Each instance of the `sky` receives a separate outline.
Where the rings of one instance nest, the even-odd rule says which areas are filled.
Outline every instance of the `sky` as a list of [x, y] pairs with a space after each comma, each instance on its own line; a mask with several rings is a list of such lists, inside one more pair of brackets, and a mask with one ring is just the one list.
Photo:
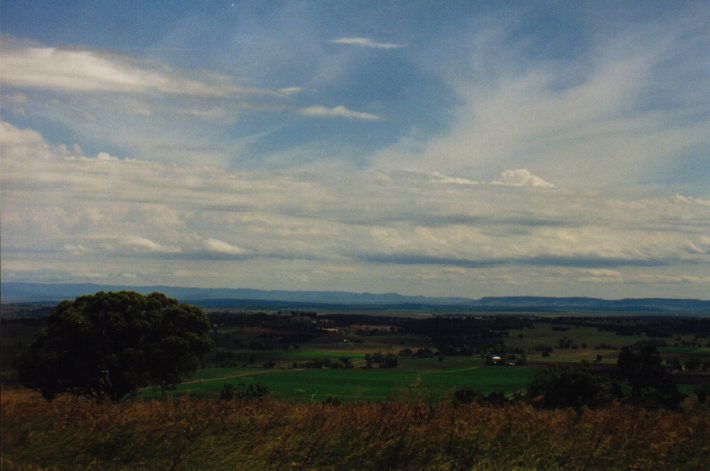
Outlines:
[[707, 1], [268, 1], [140, 1], [0, 0], [0, 274], [3, 281], [70, 282], [302, 290], [337, 290], [473, 297], [509, 295], [710, 298], [710, 6]]

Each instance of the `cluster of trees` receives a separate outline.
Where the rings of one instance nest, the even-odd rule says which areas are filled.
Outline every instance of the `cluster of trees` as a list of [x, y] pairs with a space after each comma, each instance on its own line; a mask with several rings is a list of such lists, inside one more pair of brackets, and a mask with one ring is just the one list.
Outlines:
[[670, 338], [673, 334], [686, 335], [693, 335], [698, 339], [698, 343], [704, 343], [700, 339], [705, 339], [704, 344], [708, 345], [710, 338], [710, 318], [680, 318], [651, 316], [641, 317], [631, 317], [625, 316], [616, 318], [608, 317], [562, 317], [554, 319], [556, 324], [593, 327], [619, 335], [630, 336], [643, 334], [647, 337]]
[[375, 352], [374, 354], [365, 354], [366, 367], [371, 369], [373, 364], [378, 364], [379, 368], [394, 368], [399, 365], [399, 361], [398, 356], [392, 353], [383, 354], [380, 352]]
[[495, 317], [482, 318], [472, 317], [455, 317], [444, 316], [420, 319], [408, 327], [412, 333], [429, 336], [439, 352], [446, 356], [471, 355], [491, 351], [502, 351], [504, 339], [508, 334], [510, 328], [520, 328], [526, 325], [526, 321], [519, 319], [512, 320]]
[[[298, 349], [299, 345], [307, 343], [322, 333], [316, 321], [316, 313], [295, 311], [284, 315], [274, 315], [261, 312], [253, 313], [214, 312], [208, 315], [213, 327], [213, 335], [217, 348], [240, 347], [246, 347], [252, 350], [271, 350], [283, 348]], [[241, 330], [252, 327], [261, 328], [266, 331], [256, 336], [240, 338], [231, 330]], [[218, 327], [228, 331], [219, 332]]]
[[338, 368], [346, 369], [350, 369], [354, 367], [353, 363], [349, 357], [342, 357], [334, 361], [329, 358], [318, 358], [310, 360], [306, 362], [298, 363], [294, 362], [292, 365], [293, 368], [313, 368], [317, 369], [328, 368], [340, 369]]
[[431, 358], [436, 355], [440, 355], [440, 352], [435, 352], [425, 346], [424, 348], [420, 348], [415, 351], [409, 348], [405, 348], [399, 351], [398, 355], [403, 358]]
[[16, 364], [20, 381], [26, 386], [39, 390], [46, 399], [51, 400], [59, 393], [67, 392], [92, 398], [118, 401], [143, 386], [156, 385], [166, 388], [178, 383], [188, 374], [202, 365], [202, 358], [214, 345], [209, 335], [210, 323], [206, 315], [198, 308], [180, 303], [159, 293], [147, 295], [124, 291], [113, 293], [101, 292], [61, 303], [47, 319], [47, 326], [31, 346], [18, 357]]
[[[670, 375], [663, 367], [657, 350], [654, 345], [641, 344], [632, 348], [626, 347], [622, 351], [618, 361], [616, 371], [611, 374], [603, 374], [585, 365], [557, 365], [540, 370], [530, 381], [524, 394], [518, 391], [510, 398], [496, 392], [486, 395], [469, 387], [464, 387], [455, 391], [453, 398], [455, 402], [465, 404], [474, 402], [490, 405], [501, 405], [512, 402], [525, 401], [542, 408], [573, 408], [580, 410], [585, 407], [593, 408], [607, 406], [616, 401], [630, 401], [636, 404], [651, 408], [677, 409], [684, 396], [678, 390]], [[705, 402], [709, 388], [701, 385], [695, 389], [699, 402]]]
[[621, 350], [617, 363], [617, 370], [611, 375], [603, 375], [586, 365], [576, 366], [554, 366], [541, 371], [533, 377], [527, 388], [527, 397], [536, 404], [545, 407], [569, 407], [580, 408], [584, 406], [592, 407], [606, 405], [615, 400], [633, 400], [633, 402], [651, 407], [677, 408], [683, 397], [667, 370], [663, 367], [660, 355], [655, 346], [651, 344], [644, 343], [631, 347], [625, 347]]

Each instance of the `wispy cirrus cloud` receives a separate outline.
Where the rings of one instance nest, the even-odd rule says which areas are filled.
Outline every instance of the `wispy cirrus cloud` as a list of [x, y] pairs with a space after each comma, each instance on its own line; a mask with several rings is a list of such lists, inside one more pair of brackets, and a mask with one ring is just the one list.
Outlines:
[[319, 105], [301, 108], [298, 112], [302, 115], [314, 118], [340, 118], [367, 121], [379, 121], [383, 119], [382, 117], [371, 113], [361, 112], [351, 110], [342, 105], [336, 106], [331, 108]]
[[153, 254], [158, 255], [177, 254], [182, 252], [181, 248], [175, 246], [162, 244], [142, 236], [132, 235], [119, 236], [98, 234], [74, 238], [71, 242], [64, 244], [63, 249], [75, 255], [104, 254], [138, 255], [143, 256]]
[[[389, 168], [406, 168], [460, 175], [491, 176], [502, 169], [527, 169], [534, 174], [542, 174], [559, 184], [598, 187], [638, 184], [642, 182], [667, 180], [671, 174], [683, 181], [688, 179], [688, 168], [698, 169], [693, 173], [696, 183], [708, 176], [710, 140], [707, 130], [710, 125], [710, 98], [704, 85], [709, 72], [706, 61], [692, 58], [704, 57], [710, 35], [701, 25], [704, 13], [692, 17], [683, 15], [663, 22], [631, 25], [623, 31], [611, 31], [570, 55], [540, 58], [538, 37], [522, 42], [517, 35], [520, 20], [488, 17], [469, 33], [469, 57], [429, 54], [432, 72], [438, 74], [456, 91], [457, 103], [448, 128], [439, 134], [422, 138], [416, 129], [390, 148], [381, 150], [376, 157], [377, 164]], [[534, 183], [532, 179], [518, 170], [495, 179], [502, 184]]]
[[283, 87], [278, 89], [277, 91], [284, 94], [289, 95], [293, 95], [301, 93], [304, 91], [304, 87], [293, 86], [289, 86], [291, 87]]
[[221, 97], [275, 93], [265, 89], [242, 87], [231, 82], [229, 78], [219, 74], [202, 72], [198, 75], [174, 68], [162, 63], [88, 49], [74, 49], [20, 44], [16, 41], [3, 39], [0, 56], [0, 82], [3, 86], [70, 92], [93, 93], [119, 93], [208, 97]]
[[378, 42], [372, 39], [364, 37], [344, 37], [340, 38], [329, 40], [330, 43], [362, 47], [378, 49], [394, 49], [407, 47], [407, 44], [399, 44], [383, 42]]

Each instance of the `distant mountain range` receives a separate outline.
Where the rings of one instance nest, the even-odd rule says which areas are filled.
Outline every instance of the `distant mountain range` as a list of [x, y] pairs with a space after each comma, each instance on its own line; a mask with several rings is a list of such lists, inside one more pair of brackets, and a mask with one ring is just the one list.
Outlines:
[[585, 297], [535, 297], [529, 296], [507, 297], [485, 297], [477, 300], [459, 297], [440, 297], [406, 296], [395, 293], [358, 293], [339, 291], [292, 291], [220, 288], [198, 288], [163, 286], [132, 286], [89, 284], [54, 284], [23, 282], [0, 282], [0, 300], [4, 303], [43, 302], [54, 302], [100, 291], [113, 291], [130, 290], [145, 294], [157, 291], [178, 299], [205, 307], [243, 307], [285, 309], [321, 308], [354, 309], [407, 309], [418, 310], [422, 309], [485, 312], [623, 312], [647, 314], [691, 314], [710, 315], [710, 300], [685, 299], [648, 298], [611, 300]]

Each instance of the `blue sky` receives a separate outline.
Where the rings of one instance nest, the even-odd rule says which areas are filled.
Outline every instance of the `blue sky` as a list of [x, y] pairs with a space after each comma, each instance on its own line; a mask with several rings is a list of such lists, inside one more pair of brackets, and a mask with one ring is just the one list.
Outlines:
[[706, 2], [250, 2], [233, 1], [94, 2], [1, 1], [0, 79], [2, 104], [2, 279], [296, 289], [338, 289], [416, 294], [478, 296], [507, 294], [707, 297], [710, 280], [710, 15]]

